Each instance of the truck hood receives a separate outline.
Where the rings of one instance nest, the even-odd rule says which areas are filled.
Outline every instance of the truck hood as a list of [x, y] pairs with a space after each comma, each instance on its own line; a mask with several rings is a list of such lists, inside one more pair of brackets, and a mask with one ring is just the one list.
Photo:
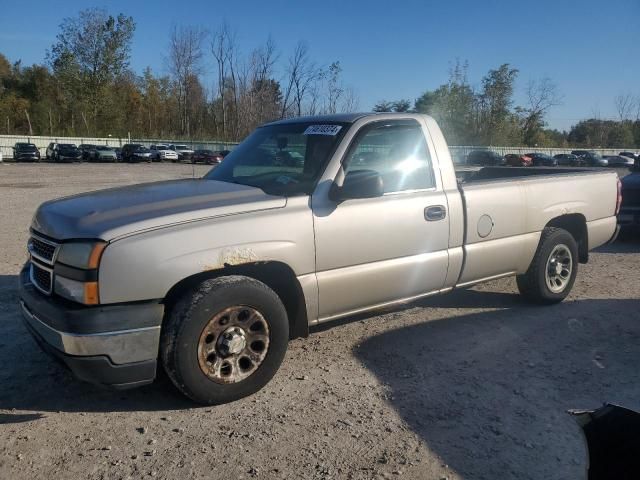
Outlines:
[[32, 227], [35, 231], [58, 240], [89, 238], [109, 241], [127, 234], [183, 222], [262, 210], [285, 207], [286, 198], [268, 195], [258, 188], [236, 184], [200, 179], [157, 182], [104, 190], [67, 197], [43, 203], [33, 216]]

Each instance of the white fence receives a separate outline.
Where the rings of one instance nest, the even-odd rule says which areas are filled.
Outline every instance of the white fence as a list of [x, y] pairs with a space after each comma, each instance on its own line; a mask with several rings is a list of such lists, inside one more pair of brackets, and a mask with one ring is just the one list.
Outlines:
[[[44, 159], [46, 147], [52, 142], [77, 144], [93, 144], [119, 147], [129, 142], [129, 138], [110, 138], [64, 137], [0, 135], [0, 152], [5, 160], [13, 158], [13, 146], [18, 142], [27, 142], [35, 144], [40, 150], [41, 155]], [[538, 152], [553, 155], [561, 153], [568, 153], [575, 148], [506, 147], [494, 146], [485, 147], [473, 146], [450, 146], [450, 152], [455, 163], [464, 163], [466, 156], [470, 151], [484, 149], [492, 150], [501, 155], [512, 153], [522, 154], [532, 152]], [[205, 149], [218, 150], [231, 149], [238, 144], [229, 142], [194, 140], [193, 141], [158, 139], [140, 139], [130, 138], [131, 143], [138, 143], [148, 146], [155, 144], [185, 144], [194, 149]], [[591, 149], [603, 155], [612, 155], [628, 149], [622, 148], [612, 148], [608, 149]]]
[[207, 141], [195, 140], [191, 141], [179, 140], [156, 139], [118, 138], [63, 137], [35, 136], [0, 135], [0, 152], [5, 160], [13, 158], [13, 148], [15, 143], [22, 142], [32, 143], [36, 145], [40, 151], [42, 159], [44, 158], [47, 146], [52, 142], [74, 144], [78, 145], [83, 144], [90, 144], [111, 146], [116, 148], [128, 143], [137, 143], [142, 144], [148, 147], [153, 144], [174, 144], [187, 145], [194, 149], [206, 149], [217, 150], [232, 149], [237, 143], [213, 141]]

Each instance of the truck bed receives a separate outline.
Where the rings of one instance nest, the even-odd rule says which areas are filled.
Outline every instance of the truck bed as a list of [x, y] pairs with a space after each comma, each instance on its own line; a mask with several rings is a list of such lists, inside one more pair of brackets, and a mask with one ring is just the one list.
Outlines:
[[609, 240], [615, 228], [616, 188], [617, 173], [610, 169], [514, 167], [485, 167], [476, 170], [466, 169], [456, 172], [464, 206], [464, 264], [458, 285], [466, 285], [503, 275], [507, 270], [511, 274], [521, 274], [527, 269], [538, 245], [541, 232], [553, 218], [573, 218], [577, 225], [586, 225], [586, 243], [580, 246], [580, 251], [584, 253]]
[[483, 181], [500, 180], [515, 178], [538, 176], [545, 176], [588, 175], [598, 173], [610, 173], [614, 172], [613, 170], [598, 168], [572, 167], [512, 167], [498, 166], [480, 167], [462, 166], [455, 169], [458, 181], [465, 184]]

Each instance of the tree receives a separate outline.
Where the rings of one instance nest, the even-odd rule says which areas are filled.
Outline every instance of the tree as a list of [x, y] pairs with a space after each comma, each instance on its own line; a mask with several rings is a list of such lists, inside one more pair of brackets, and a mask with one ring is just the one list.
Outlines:
[[448, 84], [442, 85], [435, 90], [426, 92], [415, 101], [415, 111], [433, 116], [439, 123], [448, 142], [455, 144], [473, 144], [477, 137], [475, 121], [475, 115], [477, 98], [468, 82], [467, 76], [468, 64], [457, 61], [449, 73]]
[[180, 133], [190, 135], [191, 116], [192, 112], [190, 98], [197, 83], [197, 78], [202, 70], [203, 51], [202, 46], [207, 33], [196, 27], [189, 26], [173, 27], [170, 39], [168, 55], [169, 70], [177, 86], [178, 98], [178, 107], [180, 114]]
[[525, 144], [529, 146], [534, 146], [542, 143], [541, 136], [544, 136], [543, 131], [545, 124], [544, 118], [549, 109], [562, 103], [562, 97], [557, 86], [551, 79], [545, 77], [538, 81], [534, 80], [529, 82], [526, 91], [527, 103], [526, 107], [516, 109], [521, 118], [523, 139]]
[[313, 88], [313, 84], [322, 79], [323, 73], [309, 57], [309, 46], [304, 42], [300, 40], [297, 44], [288, 62], [286, 85], [284, 93], [281, 117], [283, 118], [289, 115], [302, 115], [304, 104], [310, 92]]
[[115, 17], [103, 9], [95, 8], [81, 11], [77, 17], [65, 18], [60, 25], [60, 31], [53, 45], [47, 54], [48, 61], [60, 81], [58, 86], [62, 90], [66, 108], [73, 112], [80, 102], [82, 114], [87, 109], [91, 115], [93, 131], [97, 134], [101, 126], [98, 121], [101, 111], [107, 108], [104, 101], [108, 86], [113, 84], [114, 80], [128, 68], [131, 44], [135, 26], [133, 18], [120, 14]]
[[514, 84], [518, 74], [518, 70], [513, 68], [508, 64], [503, 64], [496, 69], [490, 70], [482, 80], [482, 90], [478, 97], [478, 127], [481, 141], [487, 145], [504, 144], [509, 144], [516, 141], [517, 121], [510, 110], [513, 100]]
[[401, 100], [389, 101], [383, 100], [375, 104], [373, 108], [373, 112], [409, 112], [411, 109], [411, 101], [407, 99], [399, 99]]
[[631, 119], [632, 114], [636, 111], [638, 99], [628, 92], [629, 93], [621, 94], [617, 95], [614, 99], [614, 103], [618, 117], [621, 122]]

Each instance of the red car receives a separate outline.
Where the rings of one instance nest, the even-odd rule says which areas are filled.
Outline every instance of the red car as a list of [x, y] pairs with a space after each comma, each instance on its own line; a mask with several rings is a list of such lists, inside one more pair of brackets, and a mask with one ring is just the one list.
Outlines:
[[221, 152], [217, 152], [210, 150], [202, 149], [204, 150], [196, 150], [193, 155], [191, 159], [192, 163], [199, 163], [197, 162], [208, 164], [217, 164], [221, 163], [224, 157]]
[[506, 165], [513, 166], [523, 167], [532, 166], [534, 160], [530, 156], [522, 154], [523, 155], [517, 154], [506, 154], [505, 157]]

